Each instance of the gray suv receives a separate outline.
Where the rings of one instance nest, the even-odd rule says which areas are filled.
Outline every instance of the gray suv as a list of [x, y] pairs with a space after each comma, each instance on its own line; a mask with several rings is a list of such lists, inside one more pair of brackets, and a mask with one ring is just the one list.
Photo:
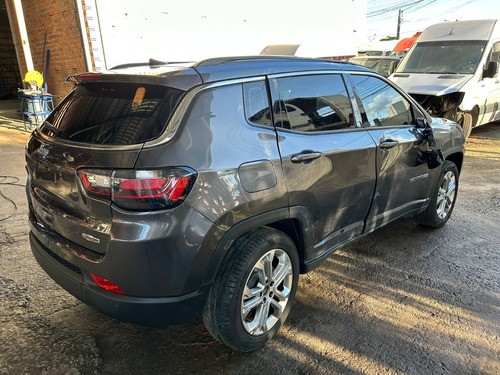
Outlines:
[[338, 248], [410, 213], [423, 225], [440, 228], [449, 219], [455, 203], [464, 152], [464, 135], [455, 122], [431, 119], [414, 100], [387, 79], [366, 68], [348, 63], [284, 57], [238, 57], [206, 60], [193, 64], [130, 64], [102, 73], [85, 73], [67, 78], [76, 87], [32, 135], [26, 149], [31, 251], [43, 269], [66, 290], [95, 309], [125, 321], [160, 327], [192, 322], [202, 315], [208, 331], [217, 339], [236, 350], [251, 351], [262, 346], [275, 335], [289, 313], [298, 284], [298, 275], [314, 269]]

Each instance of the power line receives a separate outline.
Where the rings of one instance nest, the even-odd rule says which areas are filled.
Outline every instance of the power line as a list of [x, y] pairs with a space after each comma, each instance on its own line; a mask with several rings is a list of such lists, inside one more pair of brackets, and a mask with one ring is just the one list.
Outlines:
[[[375, 0], [373, 1], [368, 1], [367, 12], [367, 18], [376, 18], [380, 20], [388, 19], [393, 17], [395, 13], [401, 9], [406, 12], [406, 14], [417, 12], [431, 5], [444, 5], [449, 2], [451, 7], [452, 4], [454, 9], [469, 4], [475, 0], [468, 0], [459, 5], [455, 4], [455, 0], [423, 0], [403, 1], [387, 2], [384, 0]], [[428, 18], [435, 17], [433, 15]]]
[[371, 18], [386, 14], [385, 13], [398, 11], [400, 9], [406, 10], [420, 3], [425, 2], [434, 2], [437, 0], [421, 0], [405, 1], [401, 1], [391, 2], [390, 5], [386, 5], [378, 9], [372, 10], [367, 12], [367, 18]]
[[[426, 27], [421, 27], [414, 31], [421, 31], [431, 24], [438, 22], [444, 22], [444, 19], [440, 20], [439, 18], [450, 13], [450, 9], [454, 9], [461, 8], [474, 2], [474, 0], [426, 0], [400, 1], [390, 2], [386, 0], [368, 0], [367, 5], [367, 17], [371, 23], [375, 22], [378, 23], [391, 20], [395, 22], [401, 22], [401, 32], [406, 33], [413, 32], [405, 29], [404, 24], [424, 23], [428, 23]], [[404, 19], [400, 19], [398, 16], [399, 9], [403, 11]], [[433, 10], [433, 13], [426, 10], [427, 7]], [[418, 20], [415, 16], [419, 17]], [[385, 35], [385, 33], [379, 35]], [[435, 12], [437, 9], [438, 13]]]

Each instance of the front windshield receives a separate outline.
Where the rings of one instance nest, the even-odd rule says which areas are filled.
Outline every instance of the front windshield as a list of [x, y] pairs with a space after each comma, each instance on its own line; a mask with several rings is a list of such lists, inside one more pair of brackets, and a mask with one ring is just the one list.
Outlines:
[[351, 58], [349, 61], [369, 68], [385, 76], [389, 75], [394, 71], [394, 67], [398, 64], [395, 64], [399, 61], [397, 59], [391, 60], [393, 59], [380, 59], [374, 58], [370, 59], [366, 58]]
[[396, 73], [427, 73], [442, 74], [446, 73], [451, 74], [473, 74], [477, 67], [485, 49], [486, 41], [442, 41], [437, 42], [423, 42], [417, 43], [411, 51], [400, 64]]
[[374, 69], [372, 68], [377, 65], [380, 60], [376, 59], [371, 59], [355, 58], [351, 58], [349, 61], [366, 67]]

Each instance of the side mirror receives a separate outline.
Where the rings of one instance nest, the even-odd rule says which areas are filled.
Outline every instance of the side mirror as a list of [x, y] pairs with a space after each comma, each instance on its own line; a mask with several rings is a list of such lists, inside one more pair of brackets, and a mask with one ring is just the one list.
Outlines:
[[494, 61], [490, 61], [488, 64], [487, 68], [484, 73], [484, 78], [492, 78], [498, 73], [499, 69], [499, 62]]
[[424, 118], [417, 118], [416, 123], [417, 128], [422, 129], [428, 128], [429, 126], [426, 119]]

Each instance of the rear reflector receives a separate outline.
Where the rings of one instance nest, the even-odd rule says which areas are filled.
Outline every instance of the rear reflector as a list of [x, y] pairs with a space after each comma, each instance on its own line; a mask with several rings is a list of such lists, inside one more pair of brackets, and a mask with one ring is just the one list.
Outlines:
[[83, 185], [88, 194], [107, 198], [121, 208], [133, 210], [151, 210], [172, 208], [180, 204], [186, 197], [193, 185], [196, 178], [196, 172], [188, 168], [167, 168], [159, 170], [118, 170], [114, 171], [98, 170], [81, 170], [79, 174]]
[[171, 182], [166, 178], [150, 178], [148, 179], [117, 179], [117, 183], [120, 187], [120, 196], [124, 197], [133, 198], [152, 198], [162, 194], [165, 189], [165, 186]]
[[103, 277], [101, 277], [92, 273], [90, 273], [91, 276], [94, 281], [99, 287], [108, 291], [122, 295], [126, 294], [120, 289], [118, 285], [115, 284], [109, 280]]

